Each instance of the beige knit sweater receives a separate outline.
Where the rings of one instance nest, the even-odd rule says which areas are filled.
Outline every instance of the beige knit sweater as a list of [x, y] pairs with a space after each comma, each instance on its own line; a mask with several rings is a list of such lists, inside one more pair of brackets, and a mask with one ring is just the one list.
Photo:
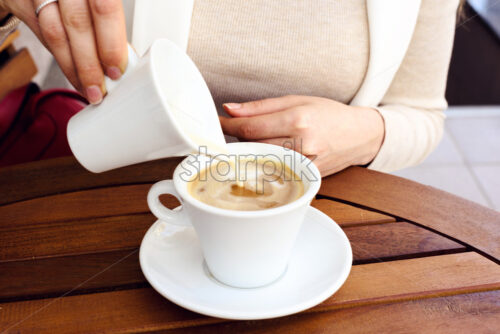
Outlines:
[[[216, 104], [219, 108], [224, 102], [241, 102], [290, 94], [322, 96], [348, 104], [359, 88], [366, 72], [369, 58], [369, 35], [365, 0], [282, 0], [278, 1], [262, 0], [243, 1], [239, 0], [195, 0], [188, 46], [188, 52], [200, 69], [213, 95]], [[458, 0], [423, 0], [414, 34], [405, 58], [378, 109], [384, 118], [386, 130], [385, 139], [380, 151], [369, 167], [383, 171], [391, 171], [420, 163], [434, 148], [442, 136], [444, 116], [443, 111], [447, 106], [444, 96], [447, 73], [452, 46]]]
[[[200, 69], [210, 89], [220, 113], [222, 102], [241, 102], [290, 94], [314, 95], [349, 103], [359, 89], [365, 75], [369, 58], [369, 44], [366, 0], [253, 0], [249, 1], [233, 0], [195, 0], [188, 46], [188, 52]], [[444, 116], [443, 110], [447, 106], [444, 96], [447, 72], [451, 53], [455, 24], [456, 10], [460, 0], [422, 0], [416, 27], [405, 57], [378, 109], [385, 120], [385, 137], [381, 149], [369, 167], [386, 172], [414, 165], [422, 161], [435, 148], [442, 136]], [[127, 29], [131, 27], [133, 0], [124, 0], [127, 17]]]

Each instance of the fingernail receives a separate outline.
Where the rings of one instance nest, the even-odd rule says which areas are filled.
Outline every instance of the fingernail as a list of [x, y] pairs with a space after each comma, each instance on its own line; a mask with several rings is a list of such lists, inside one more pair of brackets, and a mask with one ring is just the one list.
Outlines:
[[103, 97], [102, 91], [101, 90], [98, 86], [94, 85], [86, 88], [86, 92], [87, 98], [91, 104], [98, 104], [102, 101]]
[[228, 109], [234, 110], [239, 109], [241, 108], [241, 104], [237, 103], [227, 103], [223, 104], [223, 108], [224, 107]]
[[101, 88], [101, 92], [104, 98], [105, 95], [106, 97], [107, 91], [107, 87], [106, 89], [105, 81], [102, 81]]
[[122, 71], [117, 67], [108, 67], [106, 71], [106, 75], [113, 80], [118, 80], [122, 75]]
[[123, 57], [122, 61], [119, 67], [122, 74], [125, 73], [126, 70], [128, 66], [128, 60], [129, 62], [128, 55], [128, 49], [124, 57]]

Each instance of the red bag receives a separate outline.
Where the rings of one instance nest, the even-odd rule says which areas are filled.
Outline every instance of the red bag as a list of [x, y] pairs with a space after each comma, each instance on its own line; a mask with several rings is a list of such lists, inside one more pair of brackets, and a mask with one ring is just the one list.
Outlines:
[[87, 105], [86, 100], [75, 91], [63, 89], [54, 89], [41, 92], [36, 84], [32, 83], [13, 91], [0, 102], [0, 166], [4, 166], [32, 161], [65, 156], [72, 154], [67, 141], [66, 132], [67, 123], [71, 117]]

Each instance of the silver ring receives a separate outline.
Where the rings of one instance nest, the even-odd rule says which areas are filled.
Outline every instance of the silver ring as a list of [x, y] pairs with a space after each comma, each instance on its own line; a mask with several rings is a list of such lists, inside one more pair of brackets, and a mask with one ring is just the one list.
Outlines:
[[38, 18], [39, 14], [44, 7], [52, 3], [55, 3], [59, 1], [57, 0], [47, 0], [43, 2], [36, 8], [35, 13]]

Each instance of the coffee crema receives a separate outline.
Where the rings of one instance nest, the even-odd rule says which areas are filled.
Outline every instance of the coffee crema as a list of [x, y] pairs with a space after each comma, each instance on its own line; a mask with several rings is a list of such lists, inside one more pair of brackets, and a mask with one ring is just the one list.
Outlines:
[[303, 182], [289, 167], [282, 163], [271, 159], [249, 159], [231, 163], [226, 161], [214, 161], [210, 167], [200, 172], [191, 182], [188, 188], [189, 193], [195, 198], [209, 205], [220, 208], [232, 210], [250, 211], [261, 210], [282, 206], [295, 200], [302, 196], [304, 192]]

